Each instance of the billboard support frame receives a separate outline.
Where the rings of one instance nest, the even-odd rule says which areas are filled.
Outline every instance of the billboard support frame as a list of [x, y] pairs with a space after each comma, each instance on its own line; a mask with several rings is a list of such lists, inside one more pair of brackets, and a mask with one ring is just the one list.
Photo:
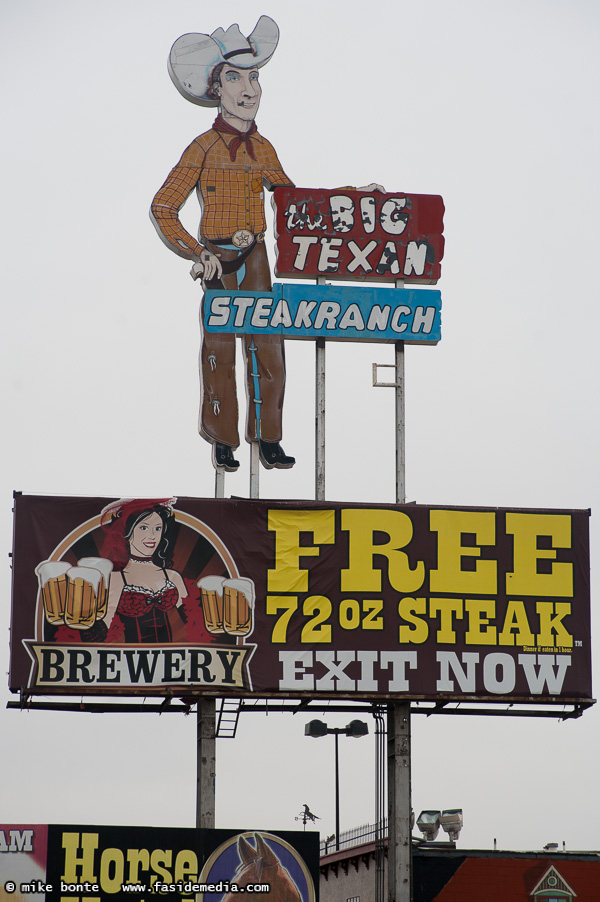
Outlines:
[[[472, 701], [473, 708], [463, 707], [471, 702], [450, 700], [435, 702], [410, 701], [411, 715], [477, 716], [555, 718], [561, 721], [580, 718], [584, 712], [595, 704], [595, 700], [547, 703], [535, 710], [519, 708], [502, 700], [497, 706], [508, 704], [507, 708], [484, 708], [479, 701]], [[120, 713], [161, 714], [174, 713], [189, 715], [200, 700], [192, 700], [188, 694], [186, 700], [171, 696], [165, 697], [160, 703], [150, 704], [110, 701], [90, 701], [83, 699], [71, 702], [37, 701], [31, 695], [22, 689], [20, 701], [8, 700], [6, 709], [23, 710], [53, 710], [69, 712], [100, 713]], [[323, 712], [348, 713], [361, 712], [373, 714], [385, 710], [385, 704], [376, 702], [321, 703], [313, 704], [298, 700], [295, 704], [275, 703], [266, 699], [239, 699], [240, 713], [302, 713]], [[532, 699], [518, 704], [540, 705], [539, 699]], [[573, 705], [571, 710], [564, 710], [567, 704]], [[212, 696], [203, 699], [213, 701]]]

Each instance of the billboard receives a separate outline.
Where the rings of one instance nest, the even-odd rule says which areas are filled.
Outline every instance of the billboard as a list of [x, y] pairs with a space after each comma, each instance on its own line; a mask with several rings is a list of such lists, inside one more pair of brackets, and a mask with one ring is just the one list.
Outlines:
[[213, 829], [166, 828], [110, 826], [0, 824], [0, 894], [2, 898], [27, 899], [33, 902], [59, 902], [65, 898], [97, 901], [106, 898], [120, 900], [134, 896], [142, 902], [148, 897], [172, 900], [195, 899], [199, 902], [230, 902], [235, 894], [247, 892], [262, 898], [286, 899], [290, 902], [318, 902], [319, 837], [317, 832], [239, 831]]
[[436, 284], [441, 274], [441, 262], [444, 251], [443, 225], [444, 205], [441, 196], [382, 192], [341, 188], [331, 189], [276, 187], [273, 193], [277, 257], [275, 272], [278, 277], [312, 279], [323, 277], [355, 282], [369, 280], [388, 282], [402, 280], [409, 284]]
[[591, 699], [589, 510], [540, 510], [223, 499], [107, 499], [16, 495], [15, 502], [10, 688], [36, 694], [212, 695], [437, 700], [442, 699], [571, 702]]

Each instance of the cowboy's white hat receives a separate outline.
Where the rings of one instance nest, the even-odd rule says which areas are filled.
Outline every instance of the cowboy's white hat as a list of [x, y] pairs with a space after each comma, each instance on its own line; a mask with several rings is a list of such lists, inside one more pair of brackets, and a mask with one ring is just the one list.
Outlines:
[[220, 63], [227, 62], [238, 68], [261, 67], [270, 59], [276, 48], [279, 37], [279, 30], [277, 24], [270, 17], [263, 15], [259, 19], [253, 31], [247, 38], [242, 35], [237, 24], [233, 24], [225, 31], [221, 28], [216, 29], [211, 35], [199, 34], [186, 34], [178, 38], [171, 49], [168, 62], [169, 73], [177, 89], [187, 100], [203, 106], [214, 107], [219, 105], [219, 100], [208, 94], [210, 72]]

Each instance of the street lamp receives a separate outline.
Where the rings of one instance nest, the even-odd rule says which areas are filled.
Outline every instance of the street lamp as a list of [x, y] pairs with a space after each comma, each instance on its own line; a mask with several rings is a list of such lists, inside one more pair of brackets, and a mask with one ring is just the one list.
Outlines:
[[346, 727], [340, 728], [330, 728], [322, 721], [314, 719], [305, 725], [305, 735], [314, 738], [319, 738], [332, 733], [335, 737], [335, 804], [336, 834], [335, 845], [336, 851], [339, 851], [339, 762], [338, 739], [339, 735], [341, 734], [354, 738], [359, 738], [368, 734], [368, 725], [360, 720], [353, 720]]

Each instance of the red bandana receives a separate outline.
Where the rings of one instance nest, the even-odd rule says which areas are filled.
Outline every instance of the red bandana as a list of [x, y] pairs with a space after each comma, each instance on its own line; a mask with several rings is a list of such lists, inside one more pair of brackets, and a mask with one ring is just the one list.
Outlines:
[[222, 118], [220, 113], [213, 124], [213, 129], [221, 133], [235, 135], [234, 139], [229, 143], [229, 151], [232, 162], [236, 160], [237, 151], [241, 144], [245, 143], [246, 148], [250, 157], [254, 160], [256, 159], [251, 139], [251, 135], [257, 132], [257, 127], [254, 121], [247, 132], [241, 132], [230, 125]]

